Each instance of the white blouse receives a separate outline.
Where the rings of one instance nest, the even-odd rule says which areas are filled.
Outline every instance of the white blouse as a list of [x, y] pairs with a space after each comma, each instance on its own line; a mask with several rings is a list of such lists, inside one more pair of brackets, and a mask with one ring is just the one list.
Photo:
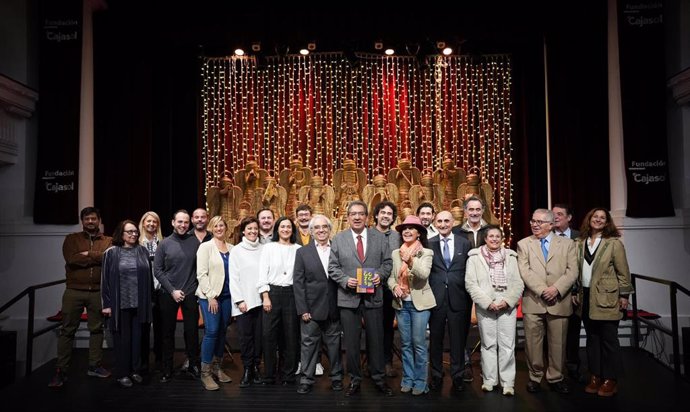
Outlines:
[[270, 290], [270, 285], [285, 287], [286, 286], [292, 286], [293, 282], [293, 274], [296, 251], [301, 246], [296, 244], [288, 245], [281, 244], [278, 242], [273, 242], [263, 245], [259, 265], [259, 280], [257, 286], [259, 294]]
[[[585, 260], [583, 255], [582, 276], [582, 286], [588, 288], [590, 287], [592, 274], [592, 266]], [[601, 237], [597, 237], [595, 241], [593, 246], [590, 246], [589, 238], [585, 240], [585, 247], [589, 249], [590, 254], [595, 252], [601, 242]], [[596, 259], [596, 254], [593, 258]], [[591, 262], [594, 263], [594, 260]], [[584, 255], [584, 248], [583, 253]]]

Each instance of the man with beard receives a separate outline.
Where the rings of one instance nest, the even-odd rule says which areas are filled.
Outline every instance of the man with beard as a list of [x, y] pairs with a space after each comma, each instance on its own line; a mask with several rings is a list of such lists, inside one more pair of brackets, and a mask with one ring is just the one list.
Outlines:
[[207, 210], [203, 208], [198, 208], [193, 211], [192, 218], [192, 222], [193, 228], [190, 232], [190, 234], [194, 234], [200, 243], [205, 242], [213, 238], [212, 233], [207, 230], [208, 221], [209, 219]]
[[273, 211], [269, 208], [263, 208], [257, 212], [257, 219], [259, 222], [259, 240], [261, 244], [265, 244], [273, 241], [273, 229], [275, 218]]
[[312, 209], [309, 205], [305, 204], [301, 204], [296, 208], [295, 213], [296, 218], [295, 223], [298, 229], [297, 238], [296, 237], [297, 242], [296, 243], [302, 246], [306, 245], [310, 242], [311, 238], [311, 234], [309, 230], [309, 225], [312, 218]]
[[111, 246], [112, 238], [99, 233], [101, 218], [99, 210], [93, 207], [86, 207], [79, 213], [84, 231], [67, 235], [63, 243], [63, 255], [65, 260], [66, 278], [66, 287], [62, 300], [62, 325], [58, 342], [58, 353], [56, 373], [50, 382], [48, 386], [54, 388], [60, 388], [67, 379], [66, 373], [69, 368], [75, 334], [78, 328], [85, 307], [88, 315], [89, 343], [89, 366], [87, 374], [91, 376], [106, 378], [110, 376], [110, 372], [101, 366], [103, 337], [103, 319], [100, 287], [101, 281], [101, 268], [104, 251]]
[[438, 235], [438, 231], [433, 224], [435, 216], [435, 212], [433, 204], [429, 202], [422, 202], [418, 207], [416, 213], [417, 217], [421, 220], [422, 224], [427, 230], [427, 239], [429, 240], [434, 237]]

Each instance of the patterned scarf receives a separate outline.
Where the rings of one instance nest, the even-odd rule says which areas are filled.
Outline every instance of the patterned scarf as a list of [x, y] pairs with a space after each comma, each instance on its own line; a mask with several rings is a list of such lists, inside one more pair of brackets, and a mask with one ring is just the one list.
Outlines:
[[492, 286], [498, 291], [503, 291], [507, 289], [507, 280], [504, 269], [506, 255], [504, 247], [494, 252], [490, 251], [486, 244], [480, 247], [481, 256], [483, 256], [489, 267], [489, 275]]
[[410, 293], [409, 278], [410, 275], [409, 268], [406, 262], [409, 258], [416, 255], [422, 251], [423, 247], [419, 240], [415, 240], [414, 242], [410, 243], [405, 243], [399, 248], [400, 257], [402, 261], [402, 265], [398, 272], [398, 281], [400, 286], [402, 290], [406, 295]]

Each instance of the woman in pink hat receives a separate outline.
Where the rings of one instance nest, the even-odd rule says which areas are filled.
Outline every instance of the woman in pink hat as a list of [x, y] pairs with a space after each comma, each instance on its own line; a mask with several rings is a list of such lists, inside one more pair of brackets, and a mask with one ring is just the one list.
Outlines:
[[403, 372], [401, 383], [401, 392], [415, 395], [421, 395], [428, 392], [427, 379], [427, 369], [428, 349], [426, 343], [426, 330], [430, 315], [430, 309], [437, 305], [428, 280], [432, 264], [433, 252], [427, 245], [427, 231], [418, 217], [411, 215], [395, 228], [401, 233], [402, 241], [401, 247], [392, 252], [393, 267], [391, 275], [388, 280], [388, 285], [393, 294], [394, 298], [392, 305], [396, 311], [398, 330], [400, 334]]

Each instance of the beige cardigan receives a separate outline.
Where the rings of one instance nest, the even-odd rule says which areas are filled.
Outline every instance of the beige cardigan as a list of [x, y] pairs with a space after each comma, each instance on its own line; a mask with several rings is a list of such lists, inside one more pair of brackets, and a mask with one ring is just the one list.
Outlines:
[[[202, 299], [217, 298], [221, 293], [225, 278], [225, 274], [222, 257], [220, 256], [220, 252], [213, 239], [200, 244], [197, 253], [197, 271], [198, 287], [195, 294]], [[226, 242], [226, 243], [229, 252], [232, 247], [232, 244]]]
[[[412, 302], [417, 310], [426, 310], [436, 306], [436, 302], [430, 286], [428, 282], [428, 278], [430, 274], [434, 252], [430, 249], [424, 248], [414, 259], [412, 268], [410, 270], [410, 283]], [[402, 261], [400, 257], [399, 248], [392, 252], [393, 267], [387, 283], [390, 290], [393, 291], [398, 284], [398, 273], [402, 265]], [[392, 306], [396, 309], [402, 309], [397, 299], [393, 299]]]
[[[497, 303], [497, 295], [491, 283], [489, 275], [489, 267], [486, 261], [480, 252], [480, 248], [474, 248], [468, 253], [468, 257], [465, 279], [465, 287], [472, 298], [473, 302], [480, 308], [487, 309], [491, 303]], [[506, 302], [511, 309], [517, 306], [522, 295], [524, 287], [524, 284], [520, 275], [517, 262], [517, 253], [510, 249], [505, 249], [506, 254], [504, 270], [507, 281], [507, 289], [500, 294], [502, 299]]]

